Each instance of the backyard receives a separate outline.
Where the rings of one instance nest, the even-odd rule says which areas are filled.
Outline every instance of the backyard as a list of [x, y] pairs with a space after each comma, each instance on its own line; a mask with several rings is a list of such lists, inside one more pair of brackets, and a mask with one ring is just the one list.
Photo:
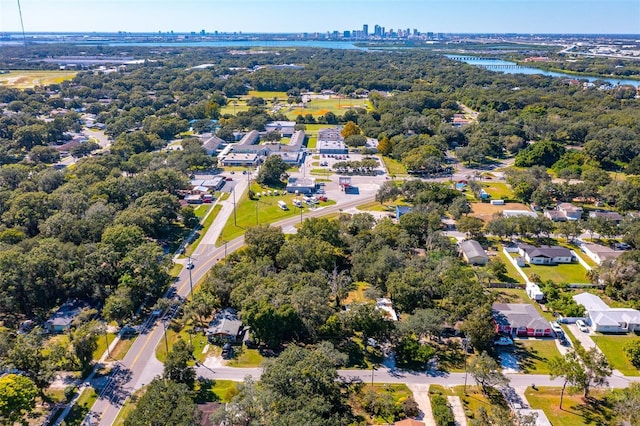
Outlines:
[[551, 281], [555, 283], [590, 283], [590, 281], [587, 277], [587, 271], [580, 263], [572, 263], [570, 264], [546, 265], [530, 265], [522, 268], [526, 275], [530, 278], [535, 274], [543, 281]]
[[611, 424], [612, 416], [611, 408], [603, 397], [603, 391], [597, 390], [593, 390], [589, 393], [594, 400], [590, 403], [585, 403], [581, 394], [571, 395], [565, 391], [562, 410], [559, 408], [559, 404], [561, 388], [551, 387], [540, 387], [535, 390], [529, 387], [526, 391], [525, 394], [532, 409], [542, 409], [551, 423], [556, 426], [606, 425]]
[[517, 357], [518, 363], [524, 374], [550, 374], [548, 364], [550, 360], [561, 355], [558, 350], [554, 339], [517, 339], [515, 343], [514, 355]]
[[482, 182], [481, 186], [491, 197], [491, 199], [498, 200], [498, 199], [507, 200], [514, 200], [514, 195], [510, 185], [502, 182], [492, 182], [488, 183]]

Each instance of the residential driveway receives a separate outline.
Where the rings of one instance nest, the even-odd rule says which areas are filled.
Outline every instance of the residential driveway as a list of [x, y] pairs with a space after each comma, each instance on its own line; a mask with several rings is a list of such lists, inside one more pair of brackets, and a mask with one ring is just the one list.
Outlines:
[[597, 347], [591, 337], [591, 332], [587, 333], [580, 331], [576, 324], [567, 324], [566, 326], [570, 331], [573, 335], [581, 344], [586, 350], [590, 350], [595, 347]]
[[416, 401], [421, 412], [421, 415], [417, 417], [417, 419], [423, 421], [426, 425], [431, 426], [435, 426], [436, 423], [433, 417], [431, 405], [430, 400], [428, 395], [428, 391], [430, 386], [429, 384], [407, 384], [407, 387], [412, 391], [414, 400]]

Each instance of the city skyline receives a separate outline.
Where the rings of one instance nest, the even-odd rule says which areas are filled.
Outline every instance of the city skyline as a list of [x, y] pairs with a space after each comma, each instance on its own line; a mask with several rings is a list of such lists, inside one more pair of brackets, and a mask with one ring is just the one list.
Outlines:
[[[130, 0], [65, 0], [53, 2], [45, 0], [21, 0], [25, 32], [201, 32], [288, 33], [345, 31], [362, 30], [363, 24], [368, 26], [371, 35], [376, 24], [390, 29], [416, 29], [423, 32], [458, 33], [527, 33], [640, 34], [640, 2], [633, 0], [558, 0], [554, 1], [500, 0], [483, 0], [454, 2], [438, 0], [401, 0], [393, 2], [378, 0], [352, 0], [347, 2], [298, 0], [257, 1], [253, 0], [220, 1], [184, 0], [178, 5], [174, 1]], [[21, 31], [17, 0], [0, 0], [0, 33]]]

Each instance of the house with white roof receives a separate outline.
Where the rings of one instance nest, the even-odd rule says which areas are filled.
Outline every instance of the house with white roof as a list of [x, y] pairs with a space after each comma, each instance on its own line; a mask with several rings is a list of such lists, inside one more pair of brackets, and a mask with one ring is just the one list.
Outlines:
[[577, 259], [570, 250], [564, 247], [556, 246], [545, 246], [545, 245], [538, 247], [531, 245], [522, 243], [518, 245], [520, 255], [530, 264], [553, 265], [563, 263], [571, 263], [577, 261]]
[[640, 329], [640, 311], [628, 308], [610, 308], [599, 296], [586, 292], [573, 296], [573, 299], [580, 305], [584, 307], [586, 316], [591, 324], [592, 328], [597, 332], [610, 333], [624, 333], [633, 332]]

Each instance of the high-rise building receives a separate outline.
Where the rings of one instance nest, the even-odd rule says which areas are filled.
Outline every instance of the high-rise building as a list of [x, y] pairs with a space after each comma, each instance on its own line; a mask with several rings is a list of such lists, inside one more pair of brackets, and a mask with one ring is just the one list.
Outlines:
[[369, 25], [365, 24], [363, 26], [363, 35], [365, 38], [368, 37], [368, 26]]
[[351, 32], [347, 30], [343, 31], [343, 37], [346, 38], [350, 38], [351, 36]]
[[374, 27], [374, 35], [378, 37], [381, 37], [382, 35], [382, 30], [381, 26], [380, 26], [376, 24]]

